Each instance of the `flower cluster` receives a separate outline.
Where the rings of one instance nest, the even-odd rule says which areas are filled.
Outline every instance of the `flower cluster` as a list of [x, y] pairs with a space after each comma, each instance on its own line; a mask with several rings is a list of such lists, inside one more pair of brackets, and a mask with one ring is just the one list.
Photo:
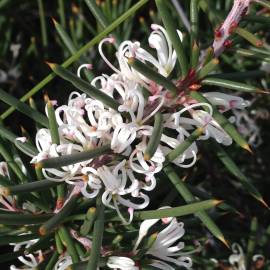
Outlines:
[[[43, 169], [44, 176], [53, 181], [64, 181], [69, 184], [78, 186], [84, 197], [93, 198], [102, 192], [102, 200], [103, 204], [117, 211], [123, 222], [127, 223], [132, 220], [133, 210], [145, 208], [149, 203], [149, 198], [146, 192], [153, 190], [156, 185], [155, 175], [161, 170], [166, 159], [166, 155], [184, 141], [197, 128], [203, 128], [203, 133], [197, 140], [205, 140], [211, 137], [221, 144], [228, 145], [232, 144], [232, 139], [214, 119], [212, 106], [207, 103], [200, 103], [186, 95], [186, 90], [182, 87], [188, 81], [194, 82], [195, 71], [191, 69], [185, 80], [173, 82], [180, 88], [177, 97], [172, 97], [171, 93], [166, 89], [137, 71], [128, 64], [128, 60], [131, 56], [144, 63], [151, 64], [158, 73], [165, 77], [171, 75], [176, 63], [176, 55], [165, 29], [161, 26], [154, 24], [149, 39], [149, 46], [157, 52], [155, 56], [143, 48], [139, 42], [125, 41], [121, 43], [116, 53], [119, 67], [114, 66], [105, 55], [103, 48], [105, 43], [114, 43], [115, 40], [111, 37], [103, 39], [99, 45], [99, 52], [105, 62], [115, 73], [108, 75], [104, 74], [93, 79], [91, 84], [107, 95], [119, 102], [118, 111], [108, 107], [100, 101], [76, 92], [71, 93], [68, 104], [58, 107], [55, 112], [60, 138], [60, 145], [52, 144], [50, 130], [41, 128], [36, 135], [36, 143], [39, 154], [32, 159], [32, 163], [36, 163], [44, 159], [76, 153], [110, 144], [111, 153], [82, 162], [56, 169]], [[240, 97], [217, 92], [208, 92], [203, 95], [222, 112], [226, 112], [232, 109], [242, 109], [249, 104]], [[153, 116], [158, 112], [162, 113], [163, 119], [163, 132], [158, 146], [153, 156], [148, 159], [145, 154], [147, 145], [153, 133]], [[177, 166], [187, 168], [195, 164], [198, 150], [196, 141], [172, 162]], [[129, 220], [125, 220], [119, 209], [120, 204], [128, 208], [130, 216]], [[82, 69], [91, 67], [88, 65], [84, 65], [79, 68], [77, 74], [79, 78]], [[182, 39], [182, 34], [178, 30], [179, 38]]]
[[[137, 240], [132, 251], [124, 251], [119, 255], [120, 251], [103, 249], [103, 255], [110, 254], [106, 259], [106, 264], [110, 269], [129, 270], [140, 270], [142, 265], [149, 265], [156, 268], [164, 270], [171, 270], [176, 269], [173, 267], [182, 267], [186, 269], [191, 269], [192, 265], [191, 257], [187, 256], [195, 251], [185, 252], [182, 251], [185, 246], [184, 242], [180, 241], [185, 232], [183, 222], [178, 222], [176, 218], [165, 218], [161, 220], [157, 219], [152, 219], [144, 221], [141, 223]], [[153, 235], [155, 236], [150, 246], [146, 247], [146, 245], [142, 243], [147, 236], [150, 229], [158, 222], [166, 226], [160, 232]], [[63, 254], [56, 264], [54, 269], [61, 270], [67, 269], [68, 266], [72, 264], [71, 257], [67, 254]]]

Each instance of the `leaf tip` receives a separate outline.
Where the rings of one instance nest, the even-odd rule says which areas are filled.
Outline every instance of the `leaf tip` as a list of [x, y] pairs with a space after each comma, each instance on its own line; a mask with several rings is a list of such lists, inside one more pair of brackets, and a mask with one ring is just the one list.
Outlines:
[[148, 154], [144, 154], [144, 160], [148, 161], [149, 160], [151, 159], [151, 156]]
[[219, 59], [217, 58], [215, 58], [212, 60], [214, 65], [218, 65], [219, 63]]
[[129, 57], [128, 60], [128, 64], [131, 65], [135, 62], [135, 57]]
[[257, 93], [266, 94], [270, 94], [270, 91], [266, 91], [261, 89], [257, 89], [256, 92]]
[[39, 233], [42, 237], [43, 236], [47, 234], [47, 231], [45, 227], [43, 226], [42, 225], [39, 229]]
[[11, 195], [10, 194], [10, 189], [7, 187], [0, 187], [0, 195], [7, 196]]
[[51, 100], [50, 99], [47, 93], [45, 93], [43, 97], [45, 103], [47, 103]]
[[218, 239], [229, 249], [231, 249], [229, 244], [228, 241], [223, 237], [225, 236], [219, 236]]
[[264, 205], [262, 206], [265, 206], [269, 211], [270, 209], [268, 205], [264, 200], [263, 198], [259, 198], [258, 201]]
[[39, 162], [35, 163], [34, 167], [35, 165], [35, 169], [37, 169], [38, 170], [43, 168], [42, 162]]
[[54, 63], [50, 63], [52, 62], [45, 61], [46, 65], [47, 64], [53, 71], [54, 69], [57, 65]]
[[252, 154], [254, 154], [254, 153], [249, 145], [250, 144], [245, 143], [247, 144], [242, 145], [242, 148], [246, 150]]
[[56, 25], [57, 27], [58, 23], [54, 17], [51, 17], [52, 21], [55, 27]]
[[216, 205], [220, 204], [224, 202], [224, 200], [220, 200], [217, 199], [213, 200], [214, 205]]

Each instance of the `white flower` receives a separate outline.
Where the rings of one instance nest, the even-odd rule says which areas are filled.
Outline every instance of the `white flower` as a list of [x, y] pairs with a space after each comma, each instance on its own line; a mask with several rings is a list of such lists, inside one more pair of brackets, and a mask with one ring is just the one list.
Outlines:
[[[217, 122], [212, 116], [213, 115], [213, 111], [212, 106], [207, 103], [194, 103], [196, 104], [187, 105], [181, 110], [177, 113], [175, 115], [175, 127], [180, 126], [182, 120], [182, 124], [187, 124], [193, 126], [199, 127], [203, 127], [205, 130], [205, 136], [198, 138], [201, 139], [209, 139], [207, 138], [212, 137], [219, 143], [221, 143], [225, 145], [229, 145], [233, 142], [231, 138]], [[180, 117], [185, 111], [188, 111], [192, 117], [193, 119], [184, 118]], [[209, 111], [210, 112], [207, 112], [203, 110], [195, 110], [193, 109], [197, 107], [207, 107]]]
[[135, 266], [135, 262], [131, 259], [127, 257], [110, 256], [108, 259], [107, 264], [108, 267], [112, 269], [123, 270], [139, 270], [139, 267]]
[[[151, 27], [154, 31], [151, 34], [148, 39], [150, 47], [156, 49], [158, 60], [159, 61], [158, 72], [162, 75], [166, 77], [170, 74], [174, 67], [177, 59], [176, 53], [173, 49], [172, 44], [165, 29], [159, 25], [155, 24], [152, 24]], [[178, 30], [179, 37], [182, 42], [183, 37], [181, 32], [179, 31]]]
[[[246, 267], [247, 260], [246, 262], [246, 257], [241, 246], [237, 243], [233, 243], [232, 246], [232, 248], [233, 254], [230, 255], [228, 260], [229, 260], [230, 265], [231, 265], [233, 270], [244, 270], [248, 269]], [[252, 261], [255, 262], [259, 259], [260, 259], [264, 260], [264, 256], [260, 255], [261, 254], [257, 254], [252, 257]]]
[[[105, 42], [113, 43], [116, 41], [112, 38], [106, 38], [101, 41], [99, 45], [99, 51], [101, 56], [106, 63], [112, 70], [118, 74], [122, 74], [126, 79], [137, 82], [142, 84], [148, 88], [150, 80], [129, 66], [127, 62], [127, 58], [131, 57], [135, 57], [144, 62], [148, 62], [152, 64], [157, 70], [161, 74], [166, 77], [170, 74], [173, 69], [175, 65], [176, 59], [176, 54], [173, 49], [172, 44], [165, 29], [161, 26], [156, 24], [151, 25], [153, 31], [149, 37], [149, 45], [156, 50], [157, 54], [157, 59], [151, 54], [140, 46], [140, 43], [138, 42], [125, 41], [121, 43], [118, 50], [116, 54], [119, 64], [119, 69], [112, 65], [112, 64], [105, 56], [103, 52], [102, 47]], [[182, 33], [178, 30], [179, 39], [182, 40]]]
[[162, 152], [158, 149], [157, 150], [154, 155], [151, 159], [146, 161], [144, 157], [144, 153], [146, 149], [146, 144], [143, 140], [140, 144], [136, 145], [136, 149], [131, 153], [129, 160], [129, 165], [131, 169], [135, 172], [140, 174], [144, 174], [149, 177], [151, 178], [162, 169], [162, 163], [164, 162], [165, 158]]
[[[43, 261], [42, 251], [40, 250], [34, 253], [37, 255], [31, 254], [27, 254], [23, 256], [19, 256], [18, 259], [18, 260], [24, 264], [23, 270], [31, 270], [38, 266], [42, 259]], [[35, 240], [31, 240], [22, 242], [15, 244], [11, 243], [10, 245], [14, 245], [14, 252], [19, 251], [24, 245], [24, 248], [28, 248], [34, 244], [39, 240], [37, 239], [33, 239]], [[10, 268], [12, 270], [21, 270], [13, 265], [11, 265]]]
[[218, 92], [208, 92], [203, 94], [204, 98], [205, 97], [214, 105], [221, 107], [222, 111], [226, 111], [232, 109], [243, 109], [249, 105], [250, 103], [242, 98], [238, 96], [235, 96], [222, 93]]
[[[88, 174], [88, 181], [86, 186], [82, 190], [82, 194], [89, 198], [93, 198], [98, 194], [102, 187], [105, 189], [102, 195], [102, 201], [104, 205], [111, 208], [116, 210], [119, 216], [124, 223], [130, 223], [133, 216], [133, 212], [129, 212], [130, 216], [129, 221], [126, 221], [119, 209], [119, 204], [132, 209], [142, 209], [146, 207], [149, 203], [149, 199], [147, 195], [143, 194], [140, 190], [139, 181], [135, 177], [132, 171], [128, 168], [126, 168], [126, 160], [122, 160], [117, 166], [111, 168], [104, 165], [100, 167], [96, 170], [92, 168], [85, 168], [81, 171], [85, 174]], [[127, 195], [131, 195], [131, 197], [135, 197], [141, 201], [140, 203], [134, 203], [130, 200], [123, 197]], [[91, 193], [87, 192], [87, 186], [90, 187]]]
[[[176, 266], [182, 266], [189, 270], [192, 266], [192, 262], [189, 256], [185, 256], [189, 253], [180, 252], [184, 247], [184, 242], [180, 241], [185, 232], [184, 228], [184, 224], [182, 222], [178, 222], [176, 218], [171, 218], [163, 220], [167, 225], [162, 231], [157, 234], [157, 237], [153, 244], [147, 252], [146, 254], [152, 255], [155, 259], [149, 264], [157, 268], [165, 270], [174, 270]], [[158, 219], [153, 219], [151, 220], [147, 220], [143, 222], [140, 227], [139, 234], [138, 238], [135, 244], [133, 252], [136, 252], [142, 240], [147, 234], [148, 230], [156, 223], [160, 220]]]
[[179, 241], [182, 236], [185, 234], [184, 225], [182, 222], [178, 223], [176, 219], [177, 218], [173, 218], [167, 227], [160, 232], [157, 236], [156, 240], [147, 253], [152, 255], [159, 259], [152, 261], [154, 262], [150, 264], [161, 269], [175, 269], [167, 263], [171, 263], [178, 266], [182, 266], [188, 269], [192, 267], [192, 262], [190, 258], [182, 254], [181, 251], [184, 247], [184, 242]]

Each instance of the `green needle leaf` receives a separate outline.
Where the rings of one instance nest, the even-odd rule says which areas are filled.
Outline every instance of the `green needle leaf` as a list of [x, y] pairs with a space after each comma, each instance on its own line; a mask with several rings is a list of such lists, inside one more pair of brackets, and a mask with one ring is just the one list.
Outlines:
[[40, 21], [41, 29], [42, 43], [44, 47], [47, 47], [48, 45], [48, 41], [47, 30], [45, 16], [43, 1], [44, 0], [38, 0], [38, 6]]
[[66, 22], [65, 9], [65, 5], [64, 1], [66, 0], [58, 0], [58, 11], [60, 18], [61, 25], [64, 29], [66, 26]]
[[39, 229], [40, 236], [41, 235], [46, 235], [59, 226], [64, 222], [64, 220], [71, 212], [76, 205], [78, 197], [78, 195], [73, 195], [73, 196], [60, 211], [43, 224]]
[[120, 105], [117, 101], [101, 91], [97, 89], [93, 86], [75, 75], [61, 66], [54, 64], [48, 63], [48, 64], [51, 68], [57, 75], [73, 84], [74, 86], [93, 98], [101, 101], [102, 103], [115, 110], [118, 111], [118, 106]]
[[6, 196], [20, 194], [34, 192], [39, 191], [43, 191], [46, 189], [48, 189], [56, 186], [62, 183], [60, 182], [56, 182], [49, 180], [45, 179], [43, 180], [27, 183], [6, 187], [0, 187], [0, 195], [2, 195]]
[[250, 85], [238, 82], [223, 79], [215, 78], [210, 78], [210, 77], [201, 81], [201, 84], [204, 85], [210, 85], [217, 86], [230, 89], [242, 92], [259, 93], [268, 93], [265, 91], [257, 88], [257, 87]]
[[174, 161], [175, 159], [181, 155], [190, 147], [192, 143], [198, 139], [203, 133], [205, 128], [199, 127], [185, 140], [181, 143], [173, 150], [167, 154], [165, 164], [167, 164], [170, 162]]
[[101, 197], [97, 197], [97, 216], [96, 220], [94, 224], [93, 236], [92, 247], [90, 257], [87, 265], [86, 270], [96, 270], [99, 264], [102, 242], [103, 238], [104, 226], [104, 206], [101, 200]]
[[67, 249], [69, 255], [71, 256], [73, 264], [74, 263], [76, 263], [80, 261], [80, 259], [76, 250], [74, 241], [71, 237], [66, 227], [61, 226], [59, 229], [59, 234], [62, 241], [64, 245]]
[[45, 101], [47, 101], [47, 109], [48, 113], [49, 125], [51, 136], [52, 143], [55, 144], [59, 145], [60, 144], [60, 140], [59, 136], [58, 127], [55, 115], [55, 111], [53, 106], [47, 95], [45, 97]]
[[76, 48], [73, 43], [69, 36], [62, 26], [53, 18], [52, 19], [56, 30], [64, 44], [67, 48], [69, 52], [73, 55], [76, 54]]
[[196, 69], [198, 64], [200, 51], [198, 46], [196, 42], [194, 42], [191, 50], [191, 68], [195, 70]]
[[57, 261], [58, 261], [59, 256], [60, 255], [56, 252], [55, 251], [48, 262], [47, 267], [46, 265], [45, 270], [53, 270]]
[[61, 156], [53, 158], [46, 159], [41, 161], [36, 164], [37, 167], [46, 168], [57, 168], [65, 166], [92, 159], [108, 152], [111, 150], [110, 145], [111, 144], [107, 144], [107, 145], [102, 146], [91, 150], [77, 153], [68, 155]]
[[230, 157], [222, 147], [216, 143], [215, 144], [215, 152], [220, 160], [224, 165], [227, 170], [238, 179], [250, 194], [252, 196], [257, 200], [262, 203], [265, 207], [269, 208], [265, 201], [264, 201], [262, 196], [260, 193], [249, 180], [241, 171], [236, 164]]
[[50, 214], [40, 214], [38, 215], [28, 214], [14, 213], [15, 212], [6, 214], [0, 213], [0, 224], [7, 225], [25, 225], [36, 224], [40, 224], [46, 221], [53, 216]]
[[87, 5], [90, 10], [102, 27], [102, 28], [106, 28], [109, 24], [108, 20], [107, 19], [104, 15], [100, 9], [97, 5], [95, 0], [85, 0], [86, 5]]
[[86, 236], [91, 230], [95, 220], [96, 216], [96, 208], [94, 207], [90, 207], [92, 208], [89, 208], [85, 217], [85, 218], [84, 222], [80, 228], [80, 232], [82, 236]]
[[[192, 194], [188, 189], [184, 183], [178, 176], [170, 165], [164, 167], [164, 171], [172, 183], [183, 198], [187, 203], [194, 202], [195, 200], [194, 196]], [[203, 223], [213, 235], [227, 246], [228, 246], [228, 244], [219, 228], [217, 226], [214, 222], [207, 214], [205, 211], [200, 211], [195, 214]]]
[[[59, 145], [60, 143], [60, 139], [59, 135], [57, 122], [56, 120], [55, 111], [53, 105], [49, 99], [49, 98], [46, 94], [45, 96], [45, 101], [47, 101], [47, 108], [49, 123], [50, 132], [51, 136], [52, 143], [55, 144]], [[59, 185], [57, 185], [57, 199], [60, 204], [64, 199], [65, 193], [65, 185], [63, 184]], [[38, 170], [38, 167], [37, 168]]]
[[[192, 203], [187, 204], [187, 205], [169, 208], [144, 211], [135, 211], [134, 214], [134, 220], [159, 219], [167, 217], [178, 217], [192, 214], [196, 214], [197, 212], [206, 210], [214, 207], [223, 202], [219, 200], [209, 199], [211, 200], [206, 200], [198, 202]], [[106, 220], [113, 221], [118, 221], [121, 219], [117, 216], [112, 218], [106, 216]]]
[[248, 41], [253, 45], [256, 47], [261, 47], [263, 46], [263, 42], [250, 32], [245, 29], [241, 28], [242, 27], [238, 27], [235, 29], [235, 33], [236, 33]]
[[23, 172], [20, 167], [15, 161], [9, 149], [6, 148], [5, 145], [4, 141], [0, 138], [0, 154], [5, 160], [8, 164], [9, 166], [21, 182], [26, 182], [27, 180], [26, 176]]
[[33, 156], [37, 155], [38, 153], [37, 149], [34, 147], [28, 142], [23, 143], [15, 139], [20, 136], [16, 136], [16, 135], [9, 130], [5, 128], [5, 127], [0, 124], [0, 136], [9, 141], [12, 143], [14, 143], [16, 147], [20, 150]]
[[219, 63], [219, 60], [216, 58], [215, 58], [209, 62], [198, 71], [197, 77], [198, 79], [202, 79], [206, 76], [211, 72], [216, 69]]
[[197, 42], [198, 36], [198, 8], [199, 10], [198, 0], [191, 0], [190, 3], [190, 13], [191, 31], [191, 45], [195, 44], [193, 43], [194, 41]]
[[256, 245], [256, 235], [258, 228], [258, 221], [256, 217], [253, 217], [251, 222], [250, 229], [250, 233], [248, 242], [247, 247], [247, 264], [250, 268], [251, 267], [252, 259], [252, 257], [254, 254], [255, 249]]
[[55, 243], [57, 252], [60, 256], [64, 251], [64, 248], [63, 243], [62, 243], [60, 238], [59, 233], [57, 230], [55, 233]]
[[246, 57], [248, 57], [264, 61], [265, 62], [270, 63], [270, 59], [269, 55], [267, 58], [266, 56], [254, 51], [245, 49], [237, 49], [232, 51], [239, 55]]
[[132, 57], [128, 59], [128, 64], [143, 75], [149, 79], [164, 87], [164, 88], [170, 90], [173, 96], [174, 96], [177, 94], [178, 90], [174, 83], [173, 83], [168, 79], [152, 69], [148, 66], [140, 61], [133, 57]]
[[240, 72], [224, 73], [221, 73], [211, 74], [210, 77], [206, 77], [206, 79], [211, 79], [215, 78], [219, 79], [242, 80], [254, 78], [257, 78], [264, 77], [268, 74], [264, 71], [260, 70], [252, 70], [248, 71]]
[[152, 134], [150, 137], [147, 147], [145, 151], [144, 158], [146, 160], [150, 160], [155, 153], [157, 149], [160, 142], [161, 137], [163, 130], [163, 117], [161, 113], [159, 112], [155, 114], [155, 118], [153, 130]]
[[32, 109], [31, 107], [17, 99], [3, 90], [1, 88], [0, 90], [0, 100], [14, 107], [14, 108], [35, 121], [45, 127], [48, 127], [48, 121], [46, 117], [42, 114], [36, 110]]

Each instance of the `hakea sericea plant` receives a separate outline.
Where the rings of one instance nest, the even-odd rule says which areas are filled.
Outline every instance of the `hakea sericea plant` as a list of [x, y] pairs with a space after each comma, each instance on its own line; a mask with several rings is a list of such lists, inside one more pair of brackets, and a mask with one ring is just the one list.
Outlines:
[[[155, 0], [164, 25], [152, 24], [148, 40], [149, 48], [145, 48], [137, 41], [125, 40], [117, 47], [115, 37], [110, 36], [101, 40], [98, 47], [100, 56], [114, 74], [101, 74], [88, 82], [81, 77], [94, 66], [85, 63], [79, 67], [76, 75], [57, 64], [48, 63], [55, 74], [70, 82], [78, 90], [71, 93], [66, 105], [59, 106], [46, 95], [46, 117], [35, 110], [32, 99], [30, 107], [1, 91], [1, 99], [32, 118], [43, 127], [38, 130], [35, 139], [36, 149], [27, 136], [17, 137], [4, 127], [0, 126], [0, 133], [3, 138], [14, 142], [16, 147], [32, 158], [30, 163], [34, 166], [38, 181], [27, 182], [28, 173], [25, 165], [19, 158], [8, 166], [6, 162], [2, 162], [0, 167], [1, 181], [1, 205], [0, 220], [3, 225], [19, 226], [17, 235], [10, 235], [6, 238], [14, 247], [14, 255], [7, 258], [18, 258], [24, 265], [22, 269], [42, 268], [46, 264], [45, 269], [153, 269], [176, 269], [180, 267], [192, 269], [192, 253], [198, 252], [200, 248], [187, 251], [183, 250], [185, 245], [180, 240], [184, 234], [183, 223], [177, 221], [177, 217], [194, 213], [213, 235], [228, 246], [222, 232], [205, 210], [220, 204], [220, 208], [231, 210], [230, 206], [215, 200], [198, 201], [178, 175], [179, 168], [184, 171], [194, 166], [198, 158], [198, 146], [201, 141], [209, 140], [217, 150], [217, 155], [231, 174], [235, 175], [250, 194], [265, 205], [261, 195], [242, 173], [221, 146], [229, 146], [234, 142], [245, 150], [251, 151], [248, 141], [255, 144], [258, 133], [251, 124], [243, 127], [242, 118], [248, 123], [245, 108], [251, 103], [240, 96], [217, 91], [204, 91], [207, 85], [256, 94], [266, 92], [255, 86], [228, 80], [212, 74], [219, 66], [219, 57], [232, 43], [231, 36], [237, 34], [255, 46], [262, 46], [262, 42], [246, 29], [239, 27], [240, 21], [248, 11], [251, 1], [236, 0], [224, 23], [216, 29], [212, 46], [200, 56], [198, 36], [198, 8], [196, 0], [191, 1], [191, 46], [190, 62], [184, 48], [184, 36], [173, 24], [165, 1]], [[172, 183], [188, 205], [154, 210], [141, 211], [149, 205], [151, 196], [155, 191], [161, 174]], [[119, 224], [130, 234], [138, 222], [142, 220], [137, 238], [131, 239], [118, 231]], [[113, 63], [107, 58], [105, 47], [109, 43], [117, 48]], [[3, 145], [0, 149], [2, 156], [8, 161], [13, 159]], [[241, 254], [237, 257], [238, 269], [241, 269], [242, 251], [238, 248]], [[16, 181], [12, 182], [9, 169], [16, 175]], [[86, 1], [96, 12], [98, 7], [90, 1]], [[128, 241], [130, 246], [121, 246], [122, 241]], [[57, 29], [63, 33], [63, 29], [55, 22]], [[103, 237], [108, 230], [113, 236]], [[9, 269], [21, 269], [13, 265]], [[150, 228], [156, 230], [150, 235]], [[232, 254], [230, 262], [236, 259]], [[180, 71], [176, 68], [179, 63]]]

